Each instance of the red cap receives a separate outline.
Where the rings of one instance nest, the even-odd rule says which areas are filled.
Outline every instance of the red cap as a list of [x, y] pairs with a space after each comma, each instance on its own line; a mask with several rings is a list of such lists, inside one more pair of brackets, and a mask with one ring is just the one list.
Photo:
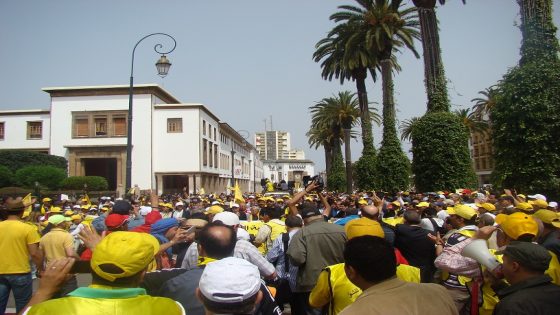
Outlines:
[[115, 228], [119, 227], [129, 220], [129, 216], [127, 215], [123, 215], [114, 213], [110, 213], [105, 220], [105, 225], [109, 228]]
[[145, 216], [145, 224], [151, 225], [152, 224], [153, 224], [163, 218], [159, 211], [153, 210]]

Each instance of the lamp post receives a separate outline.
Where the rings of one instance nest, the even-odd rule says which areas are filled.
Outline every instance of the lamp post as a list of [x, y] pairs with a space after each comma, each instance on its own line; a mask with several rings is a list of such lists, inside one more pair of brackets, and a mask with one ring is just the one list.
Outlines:
[[154, 50], [161, 55], [159, 59], [155, 65], [159, 74], [162, 78], [166, 76], [170, 68], [171, 64], [165, 55], [171, 53], [176, 47], [176, 42], [173, 37], [165, 33], [152, 33], [141, 38], [135, 45], [132, 52], [131, 72], [130, 76], [129, 99], [127, 127], [127, 144], [126, 167], [126, 173], [125, 194], [131, 189], [131, 178], [132, 160], [131, 156], [132, 152], [132, 124], [133, 102], [133, 75], [135, 51], [138, 45], [145, 39], [152, 36], [161, 35], [169, 37], [173, 42], [173, 47], [169, 50], [163, 52], [159, 50], [164, 46], [158, 43], [154, 46]]
[[234, 187], [235, 183], [234, 182], [234, 158], [235, 152], [233, 146], [234, 144], [232, 140], [232, 144], [231, 157], [232, 161], [231, 166], [232, 164], [231, 179], [231, 187]]
[[[253, 166], [253, 176], [250, 176], [250, 180], [249, 178], [250, 182], [252, 177], [253, 184], [252, 186], [253, 190], [252, 189], [253, 193], [255, 189], [255, 184], [254, 179], [255, 181], [254, 167], [254, 163]], [[253, 161], [252, 159], [249, 159], [249, 171], [251, 168], [251, 164], [252, 166]], [[248, 172], [251, 174], [251, 171]]]

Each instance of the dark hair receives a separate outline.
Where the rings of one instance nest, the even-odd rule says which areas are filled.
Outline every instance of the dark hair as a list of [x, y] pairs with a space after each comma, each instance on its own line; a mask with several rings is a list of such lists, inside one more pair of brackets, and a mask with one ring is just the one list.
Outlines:
[[207, 221], [208, 221], [208, 217], [202, 212], [195, 212], [190, 214], [187, 219], [201, 219]]
[[507, 196], [503, 196], [498, 199], [500, 200], [504, 200], [508, 201], [513, 204], [514, 202], [514, 198], [512, 196], [506, 195]]
[[[198, 237], [197, 241], [204, 250], [208, 256], [212, 258], [221, 259], [227, 257], [232, 256], [236, 243], [236, 234], [233, 228], [224, 224], [220, 220], [215, 222], [209, 223], [202, 228], [199, 232], [197, 236]], [[213, 231], [219, 229], [226, 229], [229, 233], [229, 237], [225, 238], [217, 237]]]
[[410, 224], [420, 224], [421, 222], [421, 217], [419, 213], [413, 210], [408, 210], [404, 212], [403, 216], [405, 221]]
[[396, 258], [393, 247], [384, 239], [379, 237], [366, 235], [350, 239], [346, 244], [344, 251], [344, 258], [346, 265], [350, 266], [365, 280], [369, 282], [377, 283], [395, 276], [397, 267]]
[[535, 237], [535, 235], [531, 234], [524, 234], [517, 237], [516, 241], [527, 242], [532, 242]]
[[469, 219], [464, 219], [463, 217], [465, 225], [476, 225], [477, 223], [478, 216], [476, 214], [474, 215]]
[[217, 302], [210, 300], [205, 296], [201, 292], [201, 296], [202, 302], [206, 309], [215, 314], [252, 314], [254, 309], [256, 300], [258, 293], [240, 302], [234, 302], [230, 303], [222, 302]]
[[[97, 274], [92, 269], [91, 273], [92, 277], [92, 283], [96, 284], [114, 287], [127, 288], [132, 286], [136, 286], [140, 281], [141, 274], [144, 270], [141, 271], [131, 276], [119, 278], [117, 278], [113, 281], [110, 281], [104, 278]], [[113, 273], [117, 273], [124, 272], [122, 269], [115, 265], [111, 264], [105, 264], [98, 267], [107, 272]]]
[[303, 226], [303, 222], [301, 218], [298, 216], [292, 215], [288, 215], [286, 218], [285, 222], [286, 226], [290, 228], [297, 227], [301, 227]]

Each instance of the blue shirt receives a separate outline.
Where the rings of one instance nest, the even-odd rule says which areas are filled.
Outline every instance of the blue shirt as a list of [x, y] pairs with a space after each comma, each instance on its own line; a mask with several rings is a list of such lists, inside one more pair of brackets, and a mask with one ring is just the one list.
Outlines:
[[[289, 262], [289, 270], [286, 274], [285, 267], [285, 254], [281, 235], [279, 235], [273, 242], [271, 249], [267, 252], [266, 257], [267, 260], [275, 265], [276, 272], [279, 278], [288, 279], [289, 284], [292, 291], [295, 290], [296, 284], [296, 280], [298, 271], [298, 267], [293, 265]], [[299, 231], [299, 229], [294, 229], [289, 232], [289, 242], [291, 242], [293, 235]]]

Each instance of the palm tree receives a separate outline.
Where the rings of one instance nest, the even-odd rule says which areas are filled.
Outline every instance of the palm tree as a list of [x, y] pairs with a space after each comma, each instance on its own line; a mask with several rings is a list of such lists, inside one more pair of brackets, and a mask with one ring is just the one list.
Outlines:
[[340, 149], [339, 140], [341, 135], [344, 134], [346, 169], [346, 189], [349, 194], [352, 190], [351, 149], [350, 151], [351, 128], [359, 122], [360, 112], [359, 103], [354, 94], [349, 91], [338, 92], [338, 96], [324, 98], [315, 105], [310, 107], [310, 111], [312, 115], [312, 126], [330, 126], [332, 131], [332, 135], [334, 139], [334, 147], [333, 154], [337, 155]]
[[465, 109], [461, 109], [453, 111], [461, 120], [464, 126], [468, 129], [470, 134], [474, 134], [476, 133], [483, 134], [487, 134], [489, 129], [489, 125], [487, 121], [482, 120], [475, 112], [471, 112], [470, 108]]
[[[382, 183], [394, 183], [389, 185], [395, 189], [395, 182], [402, 182], [402, 186], [407, 186], [409, 167], [409, 161], [400, 147], [395, 124], [395, 110], [392, 74], [393, 68], [392, 58], [394, 49], [405, 47], [412, 51], [418, 59], [419, 55], [414, 46], [414, 39], [420, 39], [417, 16], [415, 7], [401, 10], [402, 0], [356, 0], [359, 6], [342, 5], [338, 8], [343, 10], [330, 16], [336, 22], [344, 22], [354, 26], [355, 33], [351, 36], [350, 43], [353, 38], [365, 38], [365, 48], [380, 61], [383, 86], [383, 139], [380, 151], [383, 151], [385, 156], [379, 156], [378, 165], [393, 165], [389, 167], [378, 167], [380, 172], [383, 173], [383, 178], [379, 177]], [[390, 164], [388, 160], [394, 160]]]
[[375, 80], [375, 71], [371, 70], [377, 66], [377, 62], [369, 53], [361, 42], [354, 45], [348, 45], [348, 39], [354, 32], [354, 26], [346, 24], [339, 24], [328, 33], [327, 37], [319, 41], [316, 45], [316, 50], [313, 55], [314, 62], [321, 62], [322, 76], [325, 80], [340, 79], [341, 85], [346, 80], [352, 80], [356, 82], [356, 86], [361, 115], [360, 114], [362, 131], [363, 152], [367, 152], [370, 154], [375, 154], [371, 121], [365, 81], [369, 72]]
[[[449, 111], [450, 106], [449, 102], [443, 65], [441, 57], [441, 53], [439, 41], [439, 32], [437, 18], [435, 10], [436, 0], [412, 0], [418, 11], [420, 24], [423, 49], [425, 72], [425, 81], [428, 99], [428, 103], [427, 107], [428, 111]], [[445, 4], [445, 0], [439, 0], [439, 3]], [[467, 0], [462, 0], [464, 4]]]
[[486, 120], [489, 116], [490, 112], [495, 106], [497, 101], [496, 99], [498, 92], [497, 88], [494, 86], [490, 86], [492, 87], [487, 88], [483, 91], [477, 92], [483, 96], [472, 99], [471, 102], [476, 102], [473, 106], [473, 114], [477, 116], [480, 119]]
[[399, 129], [401, 133], [401, 140], [404, 141], [411, 141], [412, 139], [412, 130], [415, 123], [417, 123], [420, 118], [418, 117], [412, 117], [412, 118], [402, 121], [399, 127]]

